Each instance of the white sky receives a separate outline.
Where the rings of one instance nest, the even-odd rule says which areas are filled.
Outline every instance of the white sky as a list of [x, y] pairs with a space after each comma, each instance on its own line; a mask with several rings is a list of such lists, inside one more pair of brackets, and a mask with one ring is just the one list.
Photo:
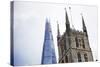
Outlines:
[[[82, 21], [80, 13], [82, 13], [84, 18], [85, 22], [88, 32], [90, 44], [91, 49], [92, 48], [94, 59], [97, 59], [97, 7], [93, 6], [89, 6], [75, 5], [60, 4], [48, 3], [29, 2], [15, 2], [14, 8], [15, 10], [14, 21], [15, 25], [14, 25], [15, 27], [14, 28], [16, 33], [14, 34], [15, 36], [16, 41], [15, 42], [16, 47], [19, 48], [18, 50], [24, 57], [25, 58], [29, 55], [29, 60], [31, 57], [34, 64], [40, 64], [41, 62], [42, 49], [43, 49], [44, 34], [46, 18], [48, 18], [50, 21], [52, 28], [53, 35], [55, 47], [56, 53], [57, 58], [58, 58], [58, 54], [56, 41], [57, 31], [57, 21], [58, 21], [60, 29], [61, 35], [65, 30], [65, 13], [64, 8], [66, 7], [68, 13], [69, 19], [71, 22], [70, 18], [71, 20], [70, 16], [71, 17], [69, 10], [69, 5], [71, 8], [72, 20], [71, 25], [73, 24], [75, 28], [75, 29], [80, 30], [82, 30]], [[25, 54], [28, 54], [27, 56], [23, 55], [24, 54], [23, 50], [24, 52], [25, 50]], [[28, 50], [26, 50], [27, 47]], [[24, 45], [23, 43], [24, 41]], [[23, 47], [24, 49], [22, 49]]]

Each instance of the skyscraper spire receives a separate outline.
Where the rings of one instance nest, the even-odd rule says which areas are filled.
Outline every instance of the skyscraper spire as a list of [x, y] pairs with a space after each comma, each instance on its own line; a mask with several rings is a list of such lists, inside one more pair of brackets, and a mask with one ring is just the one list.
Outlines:
[[60, 36], [59, 25], [57, 20], [57, 40], [59, 40]]
[[81, 13], [82, 19], [83, 31], [84, 32], [86, 33], [86, 37], [87, 35], [88, 37], [87, 30], [84, 20], [83, 15]]
[[53, 64], [57, 63], [56, 60], [55, 52], [53, 40], [53, 37], [50, 24], [48, 20], [49, 19], [46, 19], [45, 30], [45, 34], [43, 48], [42, 59], [41, 64]]
[[65, 7], [65, 18], [66, 28], [66, 32], [69, 33], [70, 29], [70, 23], [68, 17], [67, 11]]

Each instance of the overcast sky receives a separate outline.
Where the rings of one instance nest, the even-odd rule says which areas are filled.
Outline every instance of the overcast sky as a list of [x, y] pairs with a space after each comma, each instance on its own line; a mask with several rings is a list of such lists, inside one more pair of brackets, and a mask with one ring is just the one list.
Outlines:
[[[74, 28], [82, 31], [82, 19], [80, 14], [82, 13], [84, 18], [88, 33], [89, 37], [90, 47], [92, 48], [94, 60], [97, 59], [97, 7], [93, 6], [74, 5], [62, 4], [47, 3], [31, 2], [25, 2], [21, 1], [23, 2], [15, 2], [14, 9], [14, 39], [15, 51], [17, 55], [18, 53], [20, 57], [21, 55], [23, 59], [29, 60], [29, 61], [22, 63], [33, 62], [30, 64], [39, 64], [41, 63], [42, 51], [43, 47], [44, 35], [45, 26], [46, 18], [48, 18], [51, 24], [52, 32], [54, 41], [55, 49], [57, 58], [58, 60], [58, 52], [56, 36], [57, 36], [57, 21], [58, 21], [60, 29], [60, 32], [62, 35], [65, 30], [65, 12], [64, 8], [66, 7], [69, 19], [71, 24], [71, 28], [73, 28], [72, 25], [74, 25]], [[71, 7], [71, 11], [70, 13], [69, 7]], [[71, 17], [72, 15], [72, 19], [71, 21]], [[19, 58], [14, 58], [17, 59]], [[30, 60], [31, 59], [31, 62]]]

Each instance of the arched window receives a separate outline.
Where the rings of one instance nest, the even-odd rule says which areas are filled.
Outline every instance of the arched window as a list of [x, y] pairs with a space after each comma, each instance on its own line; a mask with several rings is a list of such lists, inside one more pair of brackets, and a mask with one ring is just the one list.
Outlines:
[[79, 47], [77, 36], [75, 39], [76, 43], [76, 47]]
[[85, 63], [86, 62], [88, 62], [88, 59], [87, 54], [84, 54]]
[[65, 58], [67, 64], [68, 62], [68, 56], [66, 54]]
[[83, 48], [85, 48], [84, 39], [82, 39], [82, 44]]
[[63, 56], [63, 44], [59, 45], [61, 46], [61, 53]]
[[81, 59], [81, 55], [78, 51], [77, 55], [78, 57], [78, 62], [79, 62], [83, 61]]
[[64, 40], [64, 50], [66, 50], [66, 37]]

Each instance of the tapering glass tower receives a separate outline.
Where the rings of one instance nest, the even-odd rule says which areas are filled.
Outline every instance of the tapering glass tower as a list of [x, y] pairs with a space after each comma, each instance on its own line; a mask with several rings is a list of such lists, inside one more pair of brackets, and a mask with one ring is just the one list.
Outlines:
[[55, 49], [54, 48], [53, 37], [50, 24], [48, 20], [49, 19], [46, 19], [45, 30], [44, 42], [43, 47], [42, 59], [41, 64], [56, 64], [58, 62], [56, 62]]

